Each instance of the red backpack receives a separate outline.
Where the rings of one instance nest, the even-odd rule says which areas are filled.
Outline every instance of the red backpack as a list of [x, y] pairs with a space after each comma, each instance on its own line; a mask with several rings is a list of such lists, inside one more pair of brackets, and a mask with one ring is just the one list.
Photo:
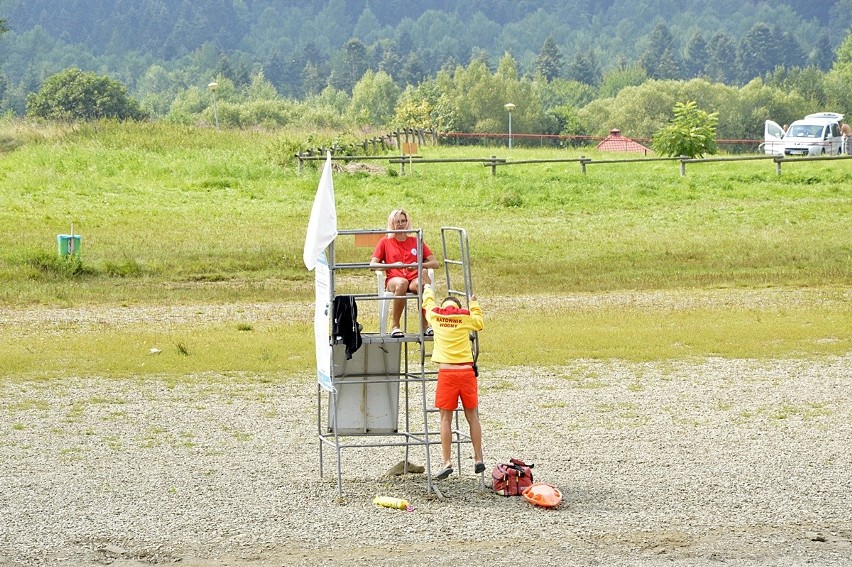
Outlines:
[[496, 465], [492, 471], [492, 490], [497, 494], [508, 496], [518, 496], [522, 494], [523, 490], [533, 484], [532, 464], [527, 464], [520, 460], [512, 458], [508, 463], [500, 463]]

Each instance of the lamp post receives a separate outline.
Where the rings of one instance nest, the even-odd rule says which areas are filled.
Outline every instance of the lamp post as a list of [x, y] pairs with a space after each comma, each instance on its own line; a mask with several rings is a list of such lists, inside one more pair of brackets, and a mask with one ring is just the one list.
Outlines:
[[216, 92], [218, 87], [218, 83], [214, 81], [208, 84], [208, 89], [212, 92], [213, 96], [214, 115], [215, 125], [216, 130], [219, 130], [218, 113]]
[[512, 103], [508, 103], [503, 106], [508, 112], [508, 146], [510, 150], [512, 147], [512, 112], [516, 105]]

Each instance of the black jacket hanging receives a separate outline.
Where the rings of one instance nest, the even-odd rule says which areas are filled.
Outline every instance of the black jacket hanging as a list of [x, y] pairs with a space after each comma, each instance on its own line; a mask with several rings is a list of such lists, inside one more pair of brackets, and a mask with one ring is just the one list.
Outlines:
[[345, 345], [346, 359], [351, 359], [353, 353], [357, 351], [362, 345], [361, 331], [362, 327], [357, 320], [357, 305], [353, 296], [342, 295], [334, 297], [333, 310], [333, 335], [336, 341], [340, 341]]

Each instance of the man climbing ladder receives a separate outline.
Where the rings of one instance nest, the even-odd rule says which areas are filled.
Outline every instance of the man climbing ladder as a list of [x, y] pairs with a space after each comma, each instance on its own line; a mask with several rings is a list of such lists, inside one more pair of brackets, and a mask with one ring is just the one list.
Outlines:
[[[474, 347], [476, 343], [471, 341], [471, 337], [484, 328], [482, 310], [475, 295], [469, 295], [469, 307], [465, 310], [458, 298], [450, 295], [437, 305], [432, 285], [426, 285], [423, 294], [423, 307], [429, 326], [433, 328], [434, 338], [432, 361], [439, 364], [439, 369], [435, 403], [440, 413], [440, 428], [443, 468], [434, 478], [441, 480], [450, 476], [454, 471], [451, 458], [452, 432], [452, 419], [460, 398], [469, 429], [474, 452], [474, 472], [479, 474], [485, 470], [482, 448], [482, 435], [478, 412], [478, 389]], [[464, 263], [466, 279], [469, 282], [469, 263]], [[448, 273], [448, 288], [452, 290]]]

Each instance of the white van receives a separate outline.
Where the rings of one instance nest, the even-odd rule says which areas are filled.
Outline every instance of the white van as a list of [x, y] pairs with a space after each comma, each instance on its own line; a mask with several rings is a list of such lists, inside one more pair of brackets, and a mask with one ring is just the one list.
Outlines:
[[842, 135], [840, 131], [840, 123], [845, 115], [836, 113], [824, 112], [809, 115], [802, 119], [793, 122], [785, 132], [778, 124], [770, 120], [765, 121], [765, 140], [763, 145], [765, 154], [774, 155], [832, 155], [841, 153], [842, 143]]

